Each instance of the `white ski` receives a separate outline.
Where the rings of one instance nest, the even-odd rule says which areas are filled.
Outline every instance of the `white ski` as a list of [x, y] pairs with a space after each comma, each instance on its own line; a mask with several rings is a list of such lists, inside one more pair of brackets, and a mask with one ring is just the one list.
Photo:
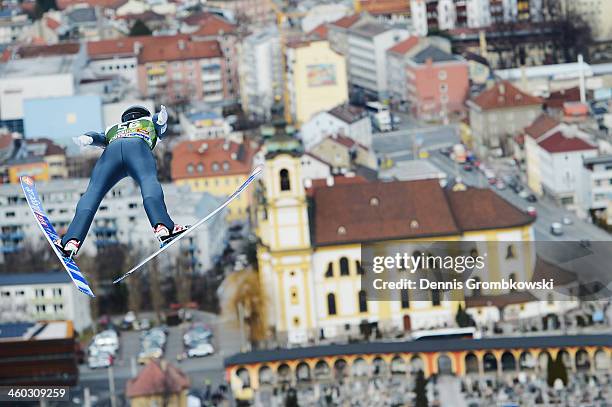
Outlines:
[[113, 281], [114, 284], [119, 283], [135, 271], [163, 252], [184, 237], [188, 235], [201, 225], [206, 222], [217, 214], [228, 205], [245, 190], [248, 185], [250, 185], [263, 170], [263, 166], [257, 166], [252, 172], [244, 183], [240, 185], [238, 189], [231, 194], [219, 207], [205, 217], [189, 227], [187, 230], [166, 244], [135, 266], [121, 277]]

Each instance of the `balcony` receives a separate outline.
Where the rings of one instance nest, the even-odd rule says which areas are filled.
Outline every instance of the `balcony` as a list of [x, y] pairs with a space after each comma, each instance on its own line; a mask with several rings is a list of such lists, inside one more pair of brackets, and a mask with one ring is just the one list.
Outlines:
[[18, 231], [16, 232], [6, 232], [0, 233], [0, 239], [3, 240], [11, 240], [16, 241], [21, 240], [23, 239], [25, 235], [23, 232]]

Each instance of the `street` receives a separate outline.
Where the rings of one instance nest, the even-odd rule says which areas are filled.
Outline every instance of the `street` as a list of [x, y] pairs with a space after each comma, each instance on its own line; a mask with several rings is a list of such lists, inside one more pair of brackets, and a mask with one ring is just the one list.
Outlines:
[[[424, 126], [417, 124], [405, 115], [401, 115], [401, 122], [398, 130], [386, 133], [377, 133], [373, 135], [373, 147], [380, 159], [391, 158], [394, 162], [414, 159], [415, 142], [420, 150], [429, 152], [428, 160], [448, 175], [448, 180], [455, 180], [458, 176], [467, 185], [482, 188], [491, 188], [502, 197], [514, 205], [524, 210], [529, 206], [533, 206], [537, 212], [537, 219], [534, 225], [535, 240], [558, 241], [578, 241], [586, 239], [593, 241], [606, 241], [611, 240], [611, 236], [605, 231], [576, 217], [576, 216], [545, 197], [540, 197], [537, 202], [531, 203], [520, 197], [510, 189], [498, 190], [495, 186], [490, 186], [486, 178], [480, 171], [474, 170], [469, 172], [449, 158], [438, 151], [442, 148], [451, 146], [459, 142], [459, 135], [457, 124]], [[563, 225], [563, 235], [557, 237], [549, 232], [552, 222], [560, 222], [565, 217], [572, 219], [572, 225]], [[509, 174], [509, 170], [502, 170], [496, 175]]]
[[[206, 357], [185, 359], [179, 363], [176, 356], [183, 352], [182, 335], [188, 325], [169, 328], [168, 340], [164, 354], [164, 359], [174, 364], [189, 376], [193, 388], [203, 389], [205, 379], [209, 380], [214, 388], [224, 380], [223, 359], [229, 355], [238, 352], [240, 348], [240, 337], [235, 326], [216, 315], [198, 311], [194, 311], [193, 322], [203, 322], [211, 327], [214, 335], [212, 342], [216, 352], [212, 355]], [[121, 346], [113, 367], [113, 372], [116, 392], [119, 400], [125, 392], [126, 384], [143, 366], [136, 363], [139, 351], [140, 344], [138, 331], [123, 331], [120, 335]], [[80, 366], [80, 373], [79, 386], [73, 390], [73, 395], [82, 397], [83, 389], [88, 387], [91, 395], [102, 401], [109, 398], [109, 374], [108, 369], [104, 368], [92, 370], [85, 364]]]

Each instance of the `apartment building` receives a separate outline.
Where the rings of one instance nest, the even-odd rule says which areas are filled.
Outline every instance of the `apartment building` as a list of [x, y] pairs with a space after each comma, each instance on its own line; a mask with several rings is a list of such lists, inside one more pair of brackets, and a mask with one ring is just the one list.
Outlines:
[[386, 51], [396, 44], [409, 36], [408, 30], [402, 27], [367, 21], [360, 22], [349, 28], [347, 33], [348, 45], [348, 80], [353, 91], [358, 91], [380, 100], [388, 98], [389, 94], [387, 75], [387, 64]]
[[138, 82], [141, 93], [146, 97], [150, 97], [169, 105], [185, 104], [191, 101], [202, 101], [212, 103], [222, 102], [226, 93], [226, 73], [224, 56], [218, 41], [189, 41], [177, 36], [176, 41], [155, 43], [151, 46], [145, 46], [138, 55]]
[[76, 289], [68, 274], [63, 271], [58, 271], [27, 273], [0, 273], [0, 319], [4, 322], [32, 322], [50, 320], [67, 320], [72, 321], [75, 330], [81, 332], [90, 327], [92, 323], [89, 302], [89, 298]]
[[275, 101], [276, 97], [281, 97], [283, 93], [282, 84], [282, 69], [279, 31], [274, 25], [270, 27], [257, 31], [243, 39], [239, 52], [239, 72], [240, 94], [243, 109], [253, 118], [267, 119], [270, 115], [270, 110]]
[[306, 122], [316, 113], [330, 109], [335, 106], [346, 103], [348, 99], [347, 70], [345, 57], [331, 49], [328, 41], [308, 41], [288, 45], [286, 49], [287, 66], [286, 84], [289, 97], [289, 111], [294, 121], [298, 126]]
[[[85, 253], [94, 254], [97, 249], [120, 243], [129, 244], [145, 252], [153, 251], [158, 246], [142, 204], [142, 197], [139, 189], [131, 179], [124, 179], [111, 189], [102, 202], [95, 217], [82, 249]], [[4, 256], [19, 253], [27, 244], [47, 246], [47, 243], [33, 218], [19, 185], [7, 185], [0, 186], [0, 252], [3, 256], [0, 261], [4, 261]], [[65, 179], [38, 183], [38, 190], [47, 212], [59, 235], [65, 233], [72, 218], [78, 200], [87, 188], [88, 179]], [[212, 266], [215, 260], [223, 251], [227, 225], [223, 216], [218, 216], [200, 227], [189, 239], [185, 239], [184, 248], [190, 250], [193, 257], [196, 272], [204, 272]], [[208, 194], [190, 194], [188, 189], [169, 184], [163, 185], [166, 205], [174, 221], [181, 224], [192, 224], [203, 217], [219, 204], [219, 197]]]

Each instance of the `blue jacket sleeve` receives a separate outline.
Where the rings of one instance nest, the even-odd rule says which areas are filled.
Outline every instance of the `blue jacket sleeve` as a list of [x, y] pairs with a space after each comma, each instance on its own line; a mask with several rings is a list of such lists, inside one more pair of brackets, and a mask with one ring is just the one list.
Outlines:
[[107, 146], [107, 142], [106, 138], [103, 133], [96, 132], [92, 131], [88, 132], [84, 134], [93, 138], [93, 142], [92, 145], [99, 147], [104, 148]]
[[158, 117], [158, 113], [155, 113], [152, 118], [157, 135], [159, 139], [163, 139], [166, 135], [167, 125], [167, 123], [163, 125], [158, 125], [157, 122]]

